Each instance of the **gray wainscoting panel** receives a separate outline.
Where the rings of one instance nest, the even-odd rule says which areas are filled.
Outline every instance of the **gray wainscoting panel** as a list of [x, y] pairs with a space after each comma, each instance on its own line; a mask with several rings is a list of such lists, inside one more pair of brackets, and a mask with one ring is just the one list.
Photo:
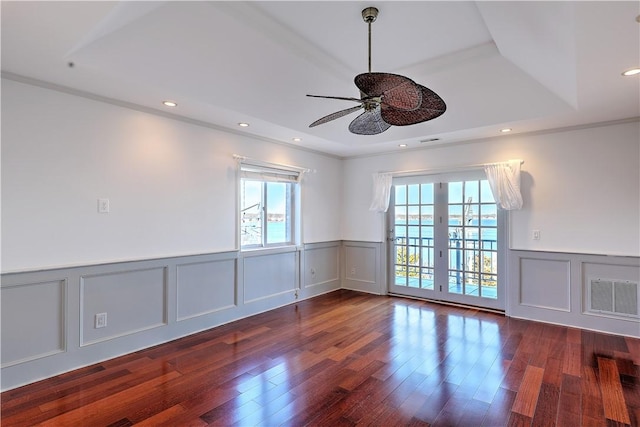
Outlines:
[[66, 309], [65, 298], [67, 281], [65, 279], [36, 283], [31, 283], [2, 287], [0, 292], [1, 304], [1, 322], [2, 326], [1, 343], [1, 355], [2, 367], [9, 366], [52, 355], [66, 351], [65, 330], [66, 321], [65, 317]]
[[[309, 245], [311, 262], [317, 266], [316, 277], [324, 279], [326, 283], [300, 289], [301, 265], [304, 248], [278, 248], [247, 252], [234, 251], [112, 263], [3, 274], [0, 290], [2, 299], [2, 364], [1, 389], [5, 390], [215, 327], [245, 317], [339, 288], [340, 280], [330, 280], [335, 274], [336, 262], [331, 252], [340, 253], [341, 242], [327, 242]], [[95, 328], [96, 313], [107, 313], [107, 327]], [[314, 249], [333, 248], [327, 251]]]
[[340, 243], [330, 245], [306, 245], [304, 253], [305, 260], [303, 272], [304, 282], [304, 287], [309, 287], [318, 286], [329, 283], [339, 282], [340, 278]]
[[[80, 280], [81, 320], [81, 345], [86, 345], [119, 337], [163, 325], [167, 323], [167, 303], [166, 299], [167, 289], [167, 267], [161, 267], [82, 276]], [[107, 326], [103, 328], [95, 328], [95, 316], [99, 313], [107, 313]]]
[[237, 306], [236, 295], [236, 259], [230, 260], [217, 260], [177, 265], [177, 320], [179, 321]]
[[298, 287], [299, 261], [298, 251], [294, 249], [293, 250], [275, 251], [255, 251], [243, 253], [242, 258], [243, 267], [244, 303], [250, 303], [288, 293], [294, 293]]
[[570, 262], [566, 260], [542, 259], [520, 258], [520, 303], [521, 305], [568, 312], [571, 310], [570, 304], [571, 298], [571, 283]]
[[384, 273], [383, 272], [385, 267], [382, 247], [382, 243], [372, 242], [343, 242], [344, 258], [344, 273], [343, 288], [378, 294], [385, 294]]
[[510, 250], [508, 263], [507, 306], [506, 314], [510, 316], [621, 335], [640, 337], [640, 319], [587, 312], [587, 294], [589, 280], [594, 277], [602, 277], [608, 280], [621, 281], [638, 281], [640, 277], [640, 258], [584, 254]]
[[[589, 310], [589, 293], [591, 280], [600, 280], [616, 282], [627, 282], [635, 284], [640, 283], [640, 269], [636, 266], [623, 265], [611, 263], [607, 264], [592, 262], [582, 262], [582, 287], [584, 297], [582, 303], [582, 310], [584, 315], [600, 317], [618, 318], [619, 316], [615, 314], [600, 313], [594, 312]], [[626, 302], [630, 306], [634, 306], [638, 312], [637, 308], [640, 307], [640, 293], [636, 293], [635, 301], [631, 300]], [[633, 298], [630, 294], [622, 297], [632, 299]]]

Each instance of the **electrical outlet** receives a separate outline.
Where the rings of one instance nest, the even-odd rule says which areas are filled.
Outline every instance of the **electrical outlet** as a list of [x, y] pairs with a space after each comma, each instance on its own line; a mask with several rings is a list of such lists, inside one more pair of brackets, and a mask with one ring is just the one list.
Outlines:
[[350, 275], [353, 276], [357, 275], [356, 274], [356, 267], [352, 267], [350, 271]]
[[107, 325], [107, 313], [97, 313], [95, 316], [95, 327], [96, 329], [101, 328], [105, 328]]
[[310, 271], [311, 276], [314, 277], [315, 277], [316, 272], [314, 268], [311, 268]]
[[535, 240], [540, 240], [540, 230], [533, 230], [532, 235], [532, 239]]

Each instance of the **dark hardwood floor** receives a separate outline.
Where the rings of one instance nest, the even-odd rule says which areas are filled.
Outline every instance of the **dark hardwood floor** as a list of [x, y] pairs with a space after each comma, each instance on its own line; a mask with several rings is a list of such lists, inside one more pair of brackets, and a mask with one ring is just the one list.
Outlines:
[[441, 426], [640, 426], [640, 340], [509, 318], [495, 314], [401, 298], [383, 297], [347, 291], [339, 291], [225, 325], [211, 330], [2, 393], [2, 426], [54, 425], [59, 426], [201, 426], [208, 425], [269, 426], [428, 425]]

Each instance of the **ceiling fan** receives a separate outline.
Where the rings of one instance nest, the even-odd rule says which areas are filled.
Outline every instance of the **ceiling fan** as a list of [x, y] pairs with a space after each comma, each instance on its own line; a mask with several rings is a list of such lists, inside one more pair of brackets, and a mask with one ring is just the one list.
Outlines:
[[371, 72], [371, 25], [377, 18], [379, 11], [374, 7], [367, 7], [362, 12], [362, 17], [368, 25], [368, 72], [357, 75], [354, 79], [355, 84], [360, 91], [360, 98], [312, 95], [306, 95], [311, 97], [344, 100], [357, 102], [359, 105], [335, 112], [319, 119], [308, 126], [314, 127], [363, 109], [365, 110], [349, 124], [349, 129], [353, 134], [372, 135], [381, 133], [393, 126], [404, 126], [416, 124], [433, 119], [443, 114], [446, 110], [446, 104], [436, 93], [406, 77], [392, 73]]

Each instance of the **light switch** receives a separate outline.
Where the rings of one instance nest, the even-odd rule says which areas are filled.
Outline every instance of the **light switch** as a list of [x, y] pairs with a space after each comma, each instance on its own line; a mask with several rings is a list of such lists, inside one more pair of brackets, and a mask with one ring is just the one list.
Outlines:
[[98, 199], [98, 213], [109, 213], [110, 211], [110, 206], [109, 199], [107, 198], [102, 198]]
[[532, 239], [535, 240], [540, 240], [540, 230], [533, 230], [532, 235]]

